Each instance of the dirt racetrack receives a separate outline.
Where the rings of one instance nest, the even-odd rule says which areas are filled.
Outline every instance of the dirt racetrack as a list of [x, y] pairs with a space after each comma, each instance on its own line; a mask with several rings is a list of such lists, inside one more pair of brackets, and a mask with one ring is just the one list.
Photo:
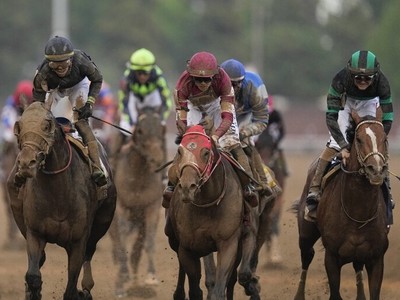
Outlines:
[[[283, 264], [274, 266], [268, 263], [265, 248], [261, 251], [259, 268], [258, 272], [260, 277], [262, 299], [281, 300], [292, 299], [296, 291], [300, 272], [300, 257], [297, 242], [297, 228], [295, 216], [286, 210], [300, 194], [305, 180], [306, 171], [314, 156], [297, 153], [287, 156], [290, 172], [285, 193], [285, 210], [282, 217], [280, 242]], [[158, 232], [157, 265], [159, 285], [155, 287], [138, 287], [129, 289], [130, 296], [123, 299], [171, 299], [175, 287], [177, 275], [177, 259], [175, 253], [171, 251], [163, 231], [164, 224], [163, 211], [160, 206], [161, 219]], [[0, 252], [0, 300], [24, 299], [24, 276], [27, 269], [27, 259], [25, 251], [13, 251], [5, 250], [1, 247]], [[114, 299], [114, 280], [116, 272], [116, 267], [112, 260], [110, 245], [110, 239], [107, 235], [100, 243], [92, 263], [95, 285], [92, 291], [93, 299], [98, 300], [107, 300]], [[385, 257], [385, 268], [381, 299], [400, 299], [399, 283], [400, 279], [400, 206], [394, 210], [394, 224], [389, 235], [390, 245]], [[42, 271], [43, 285], [43, 299], [61, 299], [66, 285], [66, 254], [64, 250], [56, 246], [50, 244], [46, 247], [47, 259]], [[321, 242], [316, 245], [317, 253], [310, 268], [306, 293], [308, 299], [329, 299], [327, 280], [323, 264], [323, 254]], [[341, 290], [343, 299], [355, 299], [355, 279], [351, 265], [346, 265], [342, 271], [342, 283]], [[3, 200], [0, 206], [0, 246], [4, 244], [6, 232]], [[393, 195], [398, 207], [400, 204], [400, 183], [392, 176]], [[390, 163], [391, 169], [396, 174], [400, 174], [400, 155], [392, 155]], [[237, 284], [235, 291], [235, 300], [247, 299], [242, 288]], [[145, 255], [141, 266], [147, 266]], [[366, 273], [364, 273], [365, 287], [367, 287]], [[141, 282], [145, 276], [144, 271], [141, 278]]]

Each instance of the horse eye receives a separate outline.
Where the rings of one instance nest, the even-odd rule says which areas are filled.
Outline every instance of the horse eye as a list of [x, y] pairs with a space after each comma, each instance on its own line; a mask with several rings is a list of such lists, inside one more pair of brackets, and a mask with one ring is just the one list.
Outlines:
[[208, 161], [210, 154], [210, 149], [204, 148], [201, 151], [201, 155], [203, 159], [205, 162]]
[[48, 120], [44, 120], [41, 124], [41, 130], [46, 132], [50, 132], [51, 128], [51, 122]]

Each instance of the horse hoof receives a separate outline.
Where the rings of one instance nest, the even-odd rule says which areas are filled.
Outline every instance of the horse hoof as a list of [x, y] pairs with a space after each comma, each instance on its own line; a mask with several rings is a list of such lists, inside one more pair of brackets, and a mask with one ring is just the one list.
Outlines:
[[150, 272], [147, 276], [147, 278], [145, 280], [145, 284], [148, 285], [153, 285], [151, 286], [159, 285], [159, 280], [157, 279], [155, 274], [151, 273]]

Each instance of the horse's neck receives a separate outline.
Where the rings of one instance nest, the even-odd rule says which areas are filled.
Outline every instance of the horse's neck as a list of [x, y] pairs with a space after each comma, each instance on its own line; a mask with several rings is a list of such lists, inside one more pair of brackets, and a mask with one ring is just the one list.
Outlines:
[[69, 160], [69, 155], [73, 154], [69, 152], [72, 151], [72, 146], [67, 143], [69, 143], [61, 133], [60, 134], [56, 133], [56, 135], [54, 143], [46, 159], [45, 166], [46, 171], [51, 171], [58, 170], [66, 166]]

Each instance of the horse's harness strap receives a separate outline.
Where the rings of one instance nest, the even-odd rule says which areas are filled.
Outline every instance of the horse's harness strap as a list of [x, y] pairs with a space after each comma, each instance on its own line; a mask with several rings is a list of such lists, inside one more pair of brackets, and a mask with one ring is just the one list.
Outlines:
[[[18, 141], [20, 141], [20, 145], [21, 149], [26, 146], [30, 147], [32, 150], [34, 146], [35, 147], [39, 150], [44, 152], [47, 155], [49, 151], [50, 147], [49, 142], [46, 137], [41, 134], [38, 133], [33, 131], [26, 131], [21, 135], [19, 136]], [[29, 134], [34, 135], [34, 136], [38, 136], [40, 139], [40, 141], [44, 141], [45, 143], [44, 147], [46, 148], [42, 150], [42, 146], [39, 141], [39, 143], [32, 141], [23, 141], [23, 138]]]
[[[207, 208], [215, 205], [219, 205], [219, 204], [225, 195], [226, 194], [227, 182], [226, 169], [225, 165], [225, 161], [222, 160], [222, 164], [224, 181], [223, 187], [220, 195], [213, 201], [209, 203], [205, 204], [197, 204], [193, 201], [191, 201], [191, 204], [197, 207], [202, 208]], [[215, 164], [216, 167], [219, 164]], [[220, 157], [219, 158], [220, 160]], [[214, 168], [215, 170], [215, 167]]]

